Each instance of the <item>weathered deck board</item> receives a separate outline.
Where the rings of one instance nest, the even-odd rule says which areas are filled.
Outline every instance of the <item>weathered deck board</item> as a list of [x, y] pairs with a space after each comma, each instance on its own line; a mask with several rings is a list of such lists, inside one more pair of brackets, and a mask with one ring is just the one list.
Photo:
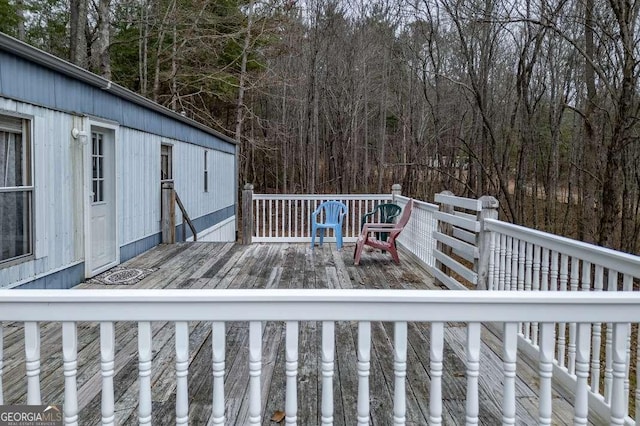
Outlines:
[[[306, 244], [255, 244], [247, 247], [233, 244], [192, 243], [158, 247], [121, 266], [156, 270], [134, 285], [104, 285], [94, 282], [82, 284], [78, 288], [345, 288], [431, 289], [437, 288], [424, 268], [409, 256], [403, 257], [401, 266], [393, 264], [388, 255], [380, 252], [364, 252], [360, 267], [352, 266], [352, 244], [339, 253], [331, 243], [311, 250]], [[299, 323], [298, 394], [298, 424], [312, 425], [320, 423], [321, 391], [321, 350], [322, 322]], [[358, 323], [338, 322], [335, 326], [334, 425], [356, 424]], [[173, 323], [152, 323], [153, 343], [152, 377], [153, 423], [158, 425], [175, 423], [175, 344]], [[371, 424], [391, 425], [393, 413], [393, 323], [372, 323], [370, 392]], [[246, 424], [248, 416], [248, 324], [244, 322], [226, 323], [226, 366], [225, 383], [227, 424]], [[137, 324], [116, 322], [115, 395], [117, 424], [137, 424], [138, 372], [137, 345]], [[190, 323], [189, 397], [190, 423], [196, 425], [209, 422], [212, 401], [211, 325], [203, 322]], [[408, 327], [407, 370], [407, 424], [426, 425], [429, 413], [429, 324], [410, 323]], [[80, 425], [96, 425], [100, 420], [101, 377], [99, 357], [99, 323], [79, 323], [78, 328], [78, 376]], [[285, 408], [285, 325], [280, 322], [263, 322], [262, 408], [263, 424], [269, 425], [272, 414]], [[464, 351], [466, 328], [465, 324], [446, 324], [443, 388], [444, 424], [464, 424], [466, 385]], [[501, 348], [499, 337], [483, 329], [480, 384], [480, 424], [491, 425], [501, 423]], [[4, 404], [26, 403], [23, 330], [21, 324], [4, 323]], [[56, 323], [42, 324], [42, 398], [44, 403], [62, 403], [64, 378], [62, 370], [61, 325]], [[516, 386], [518, 424], [535, 424], [537, 417], [537, 376], [535, 369], [519, 361]], [[554, 424], [572, 424], [570, 403], [554, 392]]]

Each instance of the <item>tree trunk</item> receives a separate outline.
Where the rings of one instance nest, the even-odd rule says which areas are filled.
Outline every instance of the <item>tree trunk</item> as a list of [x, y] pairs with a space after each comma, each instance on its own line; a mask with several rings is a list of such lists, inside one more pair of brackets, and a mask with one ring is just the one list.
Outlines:
[[87, 43], [85, 29], [87, 22], [87, 0], [71, 0], [70, 9], [70, 61], [74, 64], [83, 68], [87, 68]]

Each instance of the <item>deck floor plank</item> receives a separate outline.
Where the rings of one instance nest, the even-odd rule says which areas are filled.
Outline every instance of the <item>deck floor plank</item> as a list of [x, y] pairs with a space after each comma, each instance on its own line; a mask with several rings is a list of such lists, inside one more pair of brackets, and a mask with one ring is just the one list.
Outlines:
[[[387, 252], [365, 251], [360, 266], [353, 266], [353, 244], [348, 244], [339, 252], [332, 243], [310, 249], [308, 244], [256, 244], [247, 246], [225, 243], [183, 243], [170, 246], [161, 245], [120, 266], [155, 270], [141, 281], [127, 285], [104, 285], [94, 280], [76, 287], [109, 289], [118, 288], [333, 288], [436, 289], [432, 277], [415, 259], [401, 254], [402, 264], [395, 266]], [[334, 425], [354, 425], [357, 417], [357, 358], [358, 326], [357, 322], [337, 322], [335, 326], [334, 405]], [[320, 352], [322, 324], [318, 322], [299, 323], [298, 425], [319, 425], [322, 390]], [[153, 425], [175, 424], [175, 356], [174, 327], [172, 323], [154, 322], [152, 326], [153, 340], [152, 380]], [[227, 424], [245, 425], [248, 417], [248, 322], [226, 323], [226, 362], [225, 383]], [[371, 423], [375, 425], [391, 424], [393, 413], [393, 323], [372, 323], [370, 393]], [[429, 413], [429, 324], [408, 323], [406, 388], [407, 424], [426, 424]], [[116, 322], [115, 399], [116, 420], [119, 425], [137, 424], [138, 368], [136, 323]], [[189, 380], [189, 411], [191, 424], [205, 424], [210, 420], [212, 399], [211, 342], [211, 324], [193, 321], [190, 325]], [[100, 422], [101, 381], [99, 337], [99, 323], [78, 323], [78, 389], [81, 425], [94, 425]], [[465, 415], [466, 369], [465, 352], [466, 324], [448, 323], [445, 328], [443, 391], [443, 424], [464, 424]], [[275, 411], [285, 411], [285, 326], [283, 322], [263, 322], [263, 359], [261, 385], [263, 425], [275, 425], [269, 420]], [[480, 369], [480, 424], [492, 425], [501, 423], [501, 341], [490, 330], [483, 329]], [[26, 399], [23, 325], [7, 321], [4, 325], [4, 366], [3, 385], [5, 404], [25, 403]], [[41, 326], [41, 383], [43, 403], [62, 403], [64, 397], [60, 323], [46, 323]], [[518, 359], [516, 388], [518, 424], [535, 424], [537, 417], [537, 370]], [[553, 424], [572, 424], [572, 403], [553, 391]]]

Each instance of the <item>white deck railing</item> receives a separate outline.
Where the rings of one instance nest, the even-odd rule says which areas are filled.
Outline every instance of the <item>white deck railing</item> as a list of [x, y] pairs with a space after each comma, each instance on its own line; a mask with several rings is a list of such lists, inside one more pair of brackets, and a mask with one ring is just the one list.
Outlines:
[[[640, 289], [640, 257], [615, 251], [570, 239], [495, 220], [485, 220], [485, 230], [490, 232], [488, 279], [488, 289], [494, 290], [530, 292], [548, 291], [557, 293], [553, 297], [564, 295], [576, 297], [583, 292], [606, 294], [625, 290], [625, 297], [635, 297]], [[640, 425], [640, 391], [635, 390], [630, 397], [630, 380], [628, 367], [634, 354], [633, 362], [636, 366], [636, 383], [640, 382], [640, 341], [637, 336], [637, 327], [633, 332], [629, 324], [621, 328], [625, 336], [624, 342], [616, 342], [613, 336], [616, 330], [610, 317], [581, 326], [575, 322], [562, 322], [556, 325], [551, 336], [541, 337], [541, 325], [537, 322], [525, 322], [518, 326], [524, 349], [535, 356], [550, 357], [553, 361], [555, 376], [567, 387], [573, 386], [576, 381], [588, 387], [593, 406], [601, 411], [607, 411], [613, 404], [621, 404], [627, 409], [630, 403], [635, 405], [636, 420]], [[626, 361], [626, 367], [623, 373], [624, 396], [614, 396], [614, 364], [621, 355]], [[541, 354], [542, 338], [548, 338], [546, 353]], [[590, 344], [580, 348], [578, 342], [583, 335]]]
[[[414, 255], [427, 266], [431, 267], [435, 267], [434, 256], [434, 252], [435, 244], [434, 233], [437, 229], [437, 223], [434, 214], [438, 209], [437, 205], [418, 200], [414, 200], [414, 207], [410, 219], [405, 228], [400, 235], [398, 241], [404, 249]], [[404, 208], [410, 198], [401, 196], [394, 196], [394, 202]]]
[[[407, 322], [431, 323], [429, 415], [431, 425], [443, 424], [442, 373], [449, 367], [443, 357], [443, 338], [447, 322], [467, 322], [466, 365], [466, 424], [478, 424], [479, 414], [480, 329], [483, 323], [501, 323], [504, 334], [502, 353], [504, 364], [502, 411], [503, 424], [516, 424], [517, 333], [523, 323], [538, 323], [540, 355], [537, 375], [539, 383], [539, 424], [551, 424], [552, 408], [553, 333], [558, 324], [576, 324], [576, 352], [575, 368], [578, 379], [574, 388], [574, 423], [581, 424], [607, 422], [614, 425], [633, 424], [633, 420], [626, 417], [626, 375], [630, 360], [627, 352], [629, 324], [639, 320], [640, 294], [576, 292], [570, 293], [529, 292], [516, 294], [508, 292], [397, 291], [388, 290], [149, 290], [15, 291], [0, 291], [0, 321], [24, 322], [25, 328], [25, 357], [28, 404], [40, 404], [40, 325], [44, 322], [63, 322], [64, 416], [66, 424], [78, 424], [77, 374], [78, 352], [76, 321], [100, 321], [100, 367], [102, 374], [102, 424], [114, 424], [114, 358], [116, 354], [114, 321], [133, 321], [138, 323], [139, 393], [139, 424], [150, 424], [152, 411], [150, 373], [152, 366], [152, 344], [151, 321], [175, 322], [176, 358], [176, 424], [188, 424], [188, 397], [189, 321], [210, 321], [212, 329], [212, 424], [224, 424], [225, 322], [246, 321], [250, 322], [249, 355], [249, 423], [259, 426], [264, 403], [261, 399], [262, 344], [262, 321], [286, 321], [286, 424], [295, 424], [297, 417], [298, 322], [303, 321], [322, 321], [321, 366], [321, 418], [323, 424], [330, 424], [333, 415], [334, 321], [358, 321], [357, 364], [358, 377], [357, 416], [359, 425], [369, 425], [369, 390], [371, 321], [395, 322], [393, 423], [401, 426], [406, 420], [405, 384], [407, 368]], [[603, 419], [589, 418], [589, 331], [593, 322], [611, 324], [611, 358], [610, 403]]]
[[[253, 242], [311, 242], [311, 214], [323, 201], [337, 200], [347, 204], [348, 213], [343, 226], [343, 242], [355, 242], [360, 233], [361, 218], [364, 214], [373, 210], [377, 204], [393, 202], [404, 207], [408, 201], [407, 197], [388, 194], [370, 194], [348, 195], [343, 194], [305, 195], [252, 194], [253, 210]], [[415, 200], [411, 218], [398, 240], [404, 248], [430, 267], [434, 266], [433, 250], [435, 243], [433, 236], [437, 224], [433, 213], [438, 210], [438, 206], [423, 201]], [[324, 238], [330, 242], [335, 242], [334, 236], [330, 235]]]
[[[282, 195], [270, 194], [253, 194], [253, 207], [254, 229], [253, 242], [311, 242], [311, 213], [323, 202], [333, 200], [341, 201], [347, 205], [348, 213], [344, 220], [343, 231], [343, 242], [355, 242], [360, 232], [360, 220], [363, 215], [372, 210], [378, 204], [391, 202], [392, 198], [391, 194], [338, 194], [300, 195], [286, 194]], [[326, 241], [335, 242], [335, 237], [331, 234], [325, 237]]]

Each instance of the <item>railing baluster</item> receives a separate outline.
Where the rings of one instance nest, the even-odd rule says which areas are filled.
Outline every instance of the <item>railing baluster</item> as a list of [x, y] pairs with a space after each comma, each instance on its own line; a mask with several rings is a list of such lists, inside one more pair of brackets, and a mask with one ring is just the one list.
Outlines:
[[[64, 402], [63, 406], [64, 416], [64, 424], [70, 426], [78, 425], [78, 409], [77, 386], [77, 331], [75, 322], [62, 322], [62, 329], [63, 351], [63, 367], [65, 379], [64, 392]], [[0, 398], [0, 404], [2, 403]]]
[[334, 332], [335, 330], [335, 323], [331, 321], [323, 321], [322, 326], [322, 348], [321, 359], [322, 389], [321, 412], [321, 421], [322, 425], [332, 425], [334, 420], [333, 415], [334, 408], [333, 403], [333, 386], [334, 364], [335, 342]]
[[268, 207], [268, 221], [269, 237], [272, 238], [275, 236], [273, 222], [273, 205], [274, 201], [273, 200], [269, 200]]
[[405, 382], [407, 367], [407, 322], [396, 322], [394, 325], [394, 374], [395, 378], [394, 387], [394, 425], [404, 425], [406, 422], [406, 393]]
[[261, 321], [250, 321], [250, 328], [249, 367], [250, 380], [249, 387], [249, 424], [254, 425], [261, 425], [261, 371], [262, 347], [262, 325]]
[[579, 323], [577, 326], [577, 342], [575, 375], [576, 374], [575, 392], [574, 425], [587, 425], [588, 421], [588, 398], [589, 384], [588, 386], [589, 370], [591, 324], [588, 323]]
[[267, 228], [266, 223], [266, 215], [267, 217], [266, 210], [267, 200], [262, 200], [262, 230], [263, 230], [262, 234], [263, 237], [267, 237], [271, 235], [267, 233], [270, 232]]
[[539, 393], [539, 425], [551, 425], [552, 409], [552, 383], [554, 336], [554, 329], [555, 325], [552, 323], [542, 323], [541, 326], [540, 348], [539, 355], [540, 356], [539, 365], [540, 388]]
[[505, 280], [506, 248], [506, 235], [500, 233], [500, 245], [499, 243], [500, 251], [499, 274], [499, 290], [503, 291], [506, 289], [505, 284]]
[[488, 269], [487, 290], [491, 291], [492, 290], [497, 290], [495, 279], [495, 268], [496, 264], [495, 260], [496, 250], [496, 235], [495, 231], [490, 233], [489, 248], [489, 262]]
[[613, 323], [612, 368], [611, 402], [611, 412], [610, 425], [621, 425], [625, 424], [624, 420], [627, 412], [627, 407], [625, 404], [625, 384], [624, 384], [626, 373], [626, 354], [628, 327], [626, 323]]
[[175, 322], [175, 339], [176, 361], [176, 425], [187, 425], [189, 412], [188, 403], [188, 377], [189, 355], [189, 329], [188, 322], [183, 321]]
[[430, 374], [431, 378], [430, 389], [429, 420], [429, 424], [436, 426], [442, 424], [442, 414], [443, 410], [442, 397], [443, 356], [444, 342], [444, 323], [440, 322], [435, 322], [431, 324], [430, 346]]
[[152, 417], [151, 373], [152, 363], [152, 340], [151, 323], [147, 321], [138, 323], [138, 346], [139, 368], [139, 396], [138, 417], [140, 425], [151, 425]]
[[558, 252], [552, 250], [550, 253], [550, 259], [549, 282], [549, 291], [558, 291], [558, 276], [559, 272], [558, 261]]
[[[532, 291], [540, 291], [540, 269], [541, 247], [536, 245], [533, 248], [532, 280]], [[531, 343], [534, 345], [538, 345], [538, 336], [539, 322], [532, 322]]]
[[525, 291], [525, 267], [526, 247], [526, 243], [524, 240], [520, 240], [519, 243], [518, 257], [517, 276], [517, 287], [518, 291]]
[[113, 382], [114, 372], [115, 344], [114, 322], [100, 322], [100, 341], [101, 363], [102, 387], [102, 397], [101, 402], [102, 426], [115, 425], [114, 400], [114, 386]]
[[26, 373], [27, 377], [27, 405], [41, 405], [40, 382], [40, 330], [38, 322], [26, 322], [24, 326], [25, 344]]
[[467, 376], [466, 405], [466, 425], [472, 425], [478, 424], [479, 406], [478, 382], [479, 372], [479, 362], [481, 339], [481, 323], [469, 323], [467, 327], [467, 339], [466, 346], [467, 368], [466, 372]]
[[503, 361], [504, 381], [503, 392], [502, 425], [514, 425], [516, 417], [516, 405], [515, 382], [516, 372], [517, 350], [517, 324], [513, 323], [504, 323]]
[[286, 425], [297, 425], [297, 381], [298, 359], [298, 322], [289, 320], [286, 324], [286, 348], [285, 352], [286, 362], [286, 378], [285, 421]]
[[[525, 268], [525, 291], [529, 293], [532, 289], [532, 281], [533, 249], [533, 244], [529, 242], [526, 243]], [[531, 340], [531, 322], [525, 322], [524, 339]]]
[[518, 280], [519, 276], [518, 271], [519, 259], [520, 255], [519, 248], [519, 241], [515, 237], [512, 241], [513, 248], [512, 251], [512, 255], [511, 272], [512, 276], [511, 285], [511, 290], [515, 291], [520, 290]]
[[[612, 354], [613, 334], [613, 323], [607, 323], [606, 337], [605, 342], [605, 360], [604, 383], [604, 396], [605, 402], [610, 403], [611, 401], [611, 387], [613, 376]], [[612, 269], [608, 269], [607, 273], [608, 277], [607, 282], [607, 292], [617, 292], [618, 273]]]
[[540, 291], [549, 291], [549, 250], [546, 248], [542, 248], [541, 269]]
[[[575, 374], [576, 331], [576, 322], [569, 323], [569, 334], [568, 357], [568, 370], [569, 374]], [[571, 264], [570, 281], [570, 291], [578, 291], [579, 273], [579, 259], [572, 256], [570, 266]]]
[[[625, 408], [626, 406], [625, 416], [628, 415], [630, 382], [630, 375], [631, 353], [631, 323], [627, 323], [627, 343], [626, 348], [627, 354], [626, 363], [625, 386]], [[623, 291], [628, 292], [633, 291], [633, 276], [624, 273], [623, 278]]]
[[[591, 391], [597, 394], [600, 392], [600, 371], [601, 335], [601, 331], [602, 327], [600, 322], [593, 324], [592, 335], [591, 378]], [[595, 269], [594, 284], [594, 290], [598, 292], [602, 292], [603, 286], [603, 266], [596, 265]]]
[[299, 204], [298, 200], [293, 200], [294, 206], [294, 233], [293, 237], [301, 237], [302, 235], [300, 232], [300, 227], [299, 212], [298, 208]]
[[512, 263], [513, 243], [513, 239], [511, 236], [507, 236], [506, 239], [505, 267], [505, 290], [509, 290], [513, 291], [515, 288], [511, 280], [512, 278], [511, 274], [512, 270]]
[[[558, 362], [560, 367], [565, 367], [566, 365], [565, 356], [566, 358], [566, 323], [559, 323], [558, 328]], [[559, 280], [560, 284], [560, 292], [567, 292], [568, 272], [568, 256], [564, 254], [561, 255]]]
[[371, 335], [371, 323], [367, 321], [362, 321], [358, 323], [358, 348], [357, 352], [358, 360], [357, 364], [358, 380], [357, 415], [358, 426], [369, 426], [369, 385], [370, 363]]
[[213, 385], [212, 408], [212, 424], [217, 426], [224, 425], [225, 421], [224, 379], [225, 369], [225, 345], [226, 335], [224, 322], [212, 322], [212, 363]]

